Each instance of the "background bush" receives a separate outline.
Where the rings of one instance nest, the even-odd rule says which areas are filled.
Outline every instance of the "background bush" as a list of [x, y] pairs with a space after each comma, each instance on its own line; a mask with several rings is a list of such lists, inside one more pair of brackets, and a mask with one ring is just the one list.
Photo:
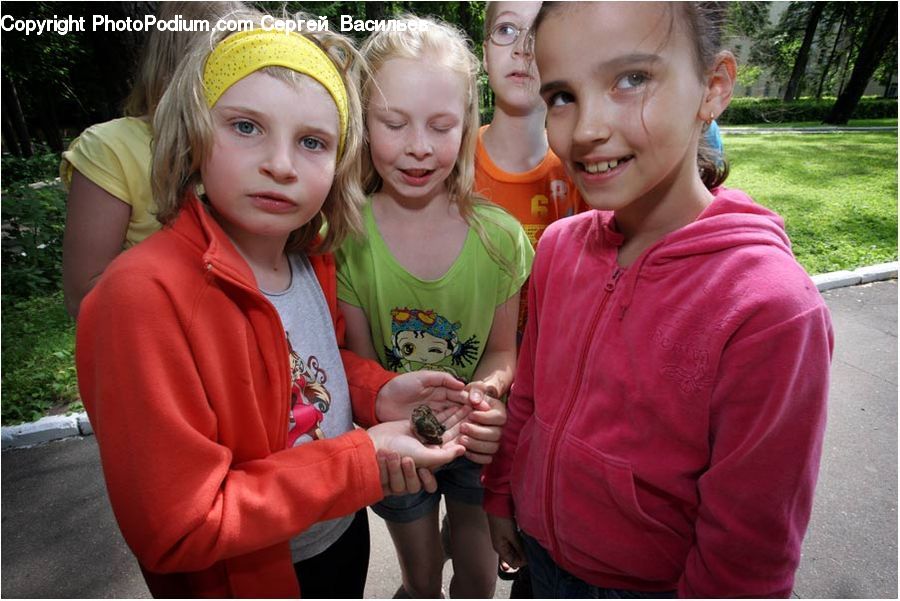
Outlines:
[[[811, 99], [802, 99], [790, 102], [785, 102], [779, 99], [742, 97], [733, 99], [727, 109], [717, 120], [720, 125], [740, 125], [807, 121], [820, 122], [827, 116], [835, 102], [835, 98]], [[887, 99], [876, 97], [863, 97], [852, 116], [853, 119], [898, 118], [898, 99]]]
[[3, 267], [2, 294], [20, 298], [58, 290], [61, 279], [62, 243], [65, 224], [65, 194], [58, 183], [34, 187], [21, 183], [15, 183], [2, 193], [2, 263]]
[[59, 153], [53, 152], [45, 147], [39, 147], [35, 155], [29, 158], [21, 158], [6, 154], [0, 160], [0, 169], [2, 169], [2, 185], [4, 189], [14, 184], [19, 183], [29, 184], [34, 182], [51, 181], [58, 177], [59, 173], [60, 159]]
[[51, 294], [22, 300], [3, 295], [2, 362], [2, 423], [6, 425], [39, 419], [52, 407], [61, 405], [71, 410], [80, 410], [74, 361], [74, 346], [75, 324], [65, 311], [61, 291]]

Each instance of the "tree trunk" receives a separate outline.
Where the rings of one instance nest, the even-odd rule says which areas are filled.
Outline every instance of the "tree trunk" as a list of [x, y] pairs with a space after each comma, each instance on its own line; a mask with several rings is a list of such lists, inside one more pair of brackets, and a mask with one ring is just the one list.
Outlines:
[[889, 98], [888, 94], [891, 86], [893, 82], [893, 72], [889, 72], [888, 77], [883, 94], [882, 98]]
[[858, 5], [850, 3], [847, 10], [849, 11], [846, 29], [850, 33], [849, 40], [844, 50], [846, 57], [842, 65], [837, 95], [840, 96], [843, 92], [846, 82], [850, 64], [856, 45], [857, 34], [860, 28], [856, 24], [860, 17], [857, 10]]
[[38, 117], [39, 127], [46, 143], [51, 150], [56, 153], [60, 153], [65, 150], [56, 114], [56, 108], [52, 99], [45, 95], [42, 95], [39, 102], [40, 110]]
[[824, 85], [834, 60], [837, 48], [844, 30], [844, 26], [846, 18], [846, 12], [843, 10], [837, 33], [828, 58], [823, 70], [816, 92], [816, 99], [820, 99], [824, 90]]
[[825, 6], [825, 2], [814, 2], [810, 11], [802, 44], [795, 61], [793, 70], [783, 97], [784, 101], [791, 101], [796, 99], [798, 95], [801, 82], [805, 73], [810, 51], [817, 27], [823, 13]]
[[22, 153], [9, 116], [11, 113], [4, 108], [2, 115], [2, 138], [5, 148], [14, 156], [21, 157]]
[[2, 89], [4, 112], [9, 114], [12, 127], [18, 142], [20, 156], [27, 158], [33, 156], [34, 152], [33, 147], [14, 82], [3, 73], [2, 80]]
[[468, 1], [462, 0], [458, 4], [459, 25], [473, 40], [477, 45], [481, 37], [480, 32], [473, 31], [472, 24], [472, 12]]
[[877, 3], [864, 40], [846, 88], [838, 98], [829, 114], [823, 122], [836, 125], [846, 124], [858, 104], [869, 81], [879, 64], [889, 44], [896, 39], [898, 11], [897, 4], [893, 2], [887, 3]]

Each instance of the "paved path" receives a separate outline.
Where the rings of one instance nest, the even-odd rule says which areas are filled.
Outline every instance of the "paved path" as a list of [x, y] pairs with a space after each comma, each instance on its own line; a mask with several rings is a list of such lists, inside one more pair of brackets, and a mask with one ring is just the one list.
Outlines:
[[[836, 343], [827, 435], [815, 506], [794, 593], [799, 598], [897, 598], [897, 281], [893, 280], [824, 292], [835, 323]], [[6, 598], [148, 597], [136, 564], [118, 532], [106, 497], [94, 437], [68, 439], [29, 449], [14, 449], [2, 452], [2, 592]], [[370, 513], [373, 546], [366, 597], [391, 598], [399, 583], [399, 574], [390, 540], [382, 522]], [[508, 583], [499, 583], [497, 598], [508, 597]]]

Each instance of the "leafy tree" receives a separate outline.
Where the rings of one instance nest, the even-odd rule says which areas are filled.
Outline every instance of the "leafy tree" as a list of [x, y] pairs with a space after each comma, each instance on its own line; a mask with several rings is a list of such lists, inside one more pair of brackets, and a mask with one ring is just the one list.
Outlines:
[[898, 68], [898, 47], [896, 43], [888, 46], [880, 64], [875, 73], [875, 80], [885, 87], [884, 97], [887, 98], [892, 84]]
[[758, 39], [766, 28], [770, 7], [770, 1], [760, 1], [756, 2], [728, 2], [726, 25], [726, 34], [730, 37], [744, 36], [753, 40]]
[[857, 105], [869, 81], [881, 63], [888, 47], [894, 45], [896, 55], [898, 7], [894, 2], [872, 3], [871, 14], [866, 31], [866, 35], [861, 47], [851, 75], [846, 87], [838, 98], [831, 112], [824, 121], [830, 124], [846, 124]]
[[787, 84], [783, 99], [788, 102], [797, 98], [801, 82], [805, 74], [810, 51], [815, 37], [817, 27], [825, 8], [825, 2], [813, 2], [809, 8], [803, 40], [796, 56], [790, 78]]

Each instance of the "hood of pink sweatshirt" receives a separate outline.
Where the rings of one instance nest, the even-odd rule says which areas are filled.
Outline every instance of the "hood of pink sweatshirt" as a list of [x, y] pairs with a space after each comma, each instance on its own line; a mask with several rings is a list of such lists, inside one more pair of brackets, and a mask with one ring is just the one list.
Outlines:
[[531, 278], [527, 323], [500, 450], [484, 471], [485, 507], [492, 514], [515, 517], [520, 527], [548, 550], [557, 564], [583, 580], [601, 586], [659, 592], [677, 587], [681, 596], [776, 596], [789, 594], [810, 512], [824, 429], [829, 365], [833, 341], [828, 311], [812, 281], [793, 257], [782, 219], [741, 192], [719, 187], [712, 202], [695, 221], [661, 239], [626, 268], [617, 265], [617, 251], [624, 238], [613, 228], [613, 214], [595, 211], [553, 223], [540, 239]]
[[[779, 215], [756, 203], [743, 191], [721, 187], [714, 190], [714, 201], [691, 223], [669, 234], [644, 252], [627, 270], [629, 274], [623, 283], [628, 287], [620, 302], [623, 313], [633, 300], [634, 288], [642, 274], [656, 270], [666, 271], [674, 268], [673, 263], [722, 252], [740, 247], [757, 247], [761, 245], [777, 249], [793, 260], [790, 241], [784, 229], [784, 221]], [[599, 230], [607, 243], [617, 247], [622, 244], [623, 236], [614, 229], [613, 213], [596, 211], [596, 218], [601, 220], [602, 225]]]

